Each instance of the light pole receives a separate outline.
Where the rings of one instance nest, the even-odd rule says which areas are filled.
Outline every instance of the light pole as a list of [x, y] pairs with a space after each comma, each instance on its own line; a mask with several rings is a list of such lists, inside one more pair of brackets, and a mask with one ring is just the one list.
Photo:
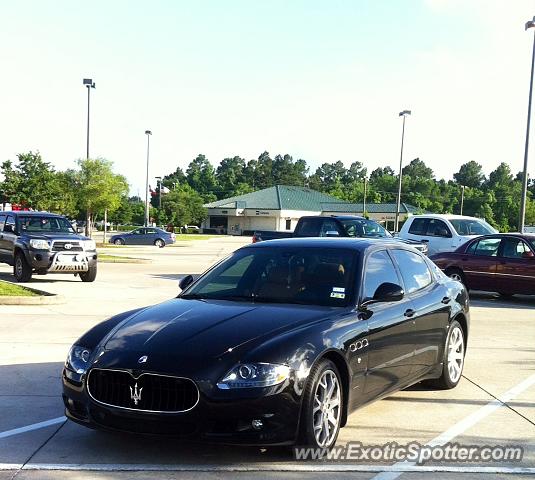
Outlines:
[[145, 215], [145, 226], [147, 227], [149, 224], [149, 167], [150, 144], [150, 137], [153, 133], [149, 130], [146, 130], [145, 133], [147, 136], [147, 150], [146, 173], [146, 184]]
[[87, 88], [87, 126], [86, 149], [86, 157], [88, 160], [89, 156], [89, 151], [90, 117], [90, 91], [95, 88], [95, 82], [92, 81], [92, 79], [83, 79], [83, 83]]
[[465, 185], [461, 185], [461, 200], [460, 211], [460, 215], [463, 215], [464, 197], [465, 193]]
[[367, 187], [367, 178], [365, 175], [364, 179], [363, 206], [363, 217], [365, 217], [366, 213]]
[[398, 190], [395, 220], [394, 231], [398, 232], [399, 223], [400, 207], [401, 199], [402, 177], [402, 170], [403, 152], [404, 138], [405, 124], [405, 120], [407, 115], [411, 115], [411, 110], [404, 110], [398, 114], [403, 117], [402, 132], [401, 142], [400, 163], [399, 171]]
[[[528, 156], [529, 138], [530, 128], [531, 108], [532, 102], [533, 82], [535, 59], [535, 30], [533, 44], [531, 66], [529, 95], [528, 102], [527, 124], [525, 142], [524, 162], [523, 173], [523, 180], [519, 222], [519, 232], [523, 233], [525, 221], [525, 214], [527, 194], [528, 176]], [[535, 16], [532, 20], [525, 23], [525, 30], [535, 27]]]

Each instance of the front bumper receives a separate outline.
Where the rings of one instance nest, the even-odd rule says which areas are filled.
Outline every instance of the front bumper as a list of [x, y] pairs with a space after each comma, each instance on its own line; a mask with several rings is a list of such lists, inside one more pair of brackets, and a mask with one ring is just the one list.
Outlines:
[[256, 396], [243, 397], [243, 392], [237, 392], [235, 396], [243, 398], [230, 398], [228, 391], [223, 392], [227, 399], [209, 398], [200, 387], [200, 399], [196, 406], [189, 411], [181, 413], [156, 413], [142, 412], [103, 405], [90, 398], [85, 387], [85, 375], [80, 376], [64, 368], [62, 377], [63, 381], [63, 398], [66, 416], [73, 421], [90, 428], [139, 434], [171, 436], [192, 440], [244, 445], [288, 445], [294, 443], [297, 436], [300, 408], [300, 403], [291, 385], [281, 386], [276, 393], [265, 395], [260, 392]]
[[71, 252], [55, 252], [44, 250], [29, 250], [27, 253], [27, 259], [33, 270], [45, 271], [49, 273], [72, 273], [85, 272], [97, 262], [97, 255], [96, 251]]

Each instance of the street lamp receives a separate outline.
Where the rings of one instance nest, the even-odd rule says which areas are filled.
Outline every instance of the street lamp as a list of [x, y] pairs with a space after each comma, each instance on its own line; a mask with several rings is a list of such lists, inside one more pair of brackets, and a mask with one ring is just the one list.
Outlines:
[[402, 134], [401, 143], [400, 164], [399, 169], [398, 192], [396, 207], [395, 223], [394, 227], [394, 231], [398, 232], [399, 223], [400, 207], [401, 199], [402, 177], [402, 172], [403, 150], [404, 140], [405, 120], [407, 115], [411, 115], [411, 110], [404, 110], [398, 114], [403, 117]]
[[[519, 223], [519, 232], [523, 234], [525, 221], [525, 214], [527, 193], [528, 177], [528, 158], [529, 136], [530, 129], [531, 107], [532, 101], [533, 81], [535, 58], [535, 30], [534, 35], [532, 54], [530, 79], [530, 83], [528, 103], [527, 124], [525, 142], [525, 147], [524, 158], [522, 195], [521, 199]], [[525, 30], [535, 27], [535, 16], [533, 19], [525, 23]]]
[[90, 121], [90, 91], [95, 88], [95, 82], [92, 81], [92, 79], [86, 79], [83, 79], [83, 83], [87, 88], [88, 99], [87, 100], [87, 128], [86, 151], [86, 158], [89, 158], [89, 143]]
[[149, 165], [150, 143], [150, 137], [153, 133], [149, 130], [146, 130], [145, 133], [147, 136], [147, 150], [146, 173], [146, 188], [145, 211], [145, 226], [147, 227], [149, 224]]

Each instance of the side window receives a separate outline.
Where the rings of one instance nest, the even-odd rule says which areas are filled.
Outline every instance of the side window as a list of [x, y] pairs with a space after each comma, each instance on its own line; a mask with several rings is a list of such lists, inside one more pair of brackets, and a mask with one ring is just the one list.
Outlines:
[[368, 258], [366, 265], [363, 294], [363, 300], [372, 299], [378, 287], [383, 283], [387, 282], [397, 284], [399, 284], [400, 281], [393, 263], [390, 257], [385, 250], [382, 250], [371, 254]]
[[334, 235], [334, 231], [335, 232], [339, 235], [340, 234], [337, 223], [335, 221], [327, 219], [322, 222], [322, 224], [319, 236], [324, 237], [328, 235], [329, 234]]
[[6, 215], [4, 214], [0, 214], [0, 232], [3, 231], [4, 226], [6, 219]]
[[13, 232], [15, 229], [15, 225], [16, 225], [15, 221], [15, 217], [11, 215], [8, 215], [5, 224], [6, 226], [11, 224]]
[[437, 219], [430, 219], [427, 229], [427, 234], [431, 236], [440, 237], [450, 237], [452, 236], [451, 232], [446, 223], [441, 220]]
[[408, 233], [416, 235], [426, 235], [427, 233], [427, 228], [429, 223], [429, 219], [425, 218], [414, 218], [409, 228], [409, 232]]
[[504, 238], [502, 242], [502, 256], [508, 258], [522, 258], [523, 253], [530, 251], [530, 250], [526, 243], [522, 239], [516, 238]]
[[473, 252], [474, 255], [485, 256], [497, 256], [499, 247], [501, 242], [501, 238], [486, 238], [488, 239], [483, 239], [478, 242]]
[[474, 241], [476, 242], [472, 242], [466, 249], [465, 253], [470, 254], [474, 254], [475, 252], [475, 250], [478, 244], [478, 241]]
[[319, 236], [319, 225], [317, 219], [312, 219], [302, 219], [300, 224], [299, 231], [299, 235], [306, 237], [310, 236], [312, 237]]
[[427, 286], [432, 282], [432, 276], [428, 266], [424, 259], [418, 254], [404, 250], [398, 250], [393, 250], [393, 255], [399, 266], [404, 282], [407, 293], [411, 293]]
[[154, 234], [159, 233], [154, 229], [148, 228], [150, 229], [146, 229], [145, 233], [148, 234]]
[[138, 235], [144, 234], [144, 230], [146, 229], [139, 228], [141, 229], [137, 229], [132, 232], [133, 234]]

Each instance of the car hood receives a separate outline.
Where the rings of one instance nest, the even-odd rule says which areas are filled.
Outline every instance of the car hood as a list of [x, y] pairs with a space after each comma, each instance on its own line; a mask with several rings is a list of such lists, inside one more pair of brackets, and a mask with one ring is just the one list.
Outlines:
[[41, 239], [49, 241], [60, 240], [74, 241], [78, 241], [89, 240], [89, 238], [81, 235], [64, 233], [59, 232], [57, 233], [50, 233], [44, 234], [29, 232], [25, 232], [24, 236], [25, 235], [33, 239]]
[[178, 298], [148, 308], [132, 315], [105, 339], [104, 348], [108, 351], [140, 352], [183, 357], [216, 357], [232, 351], [253, 341], [272, 335], [276, 332], [282, 332], [325, 317], [329, 314], [332, 308], [297, 305], [254, 304], [238, 302], [208, 300], [187, 300]]

